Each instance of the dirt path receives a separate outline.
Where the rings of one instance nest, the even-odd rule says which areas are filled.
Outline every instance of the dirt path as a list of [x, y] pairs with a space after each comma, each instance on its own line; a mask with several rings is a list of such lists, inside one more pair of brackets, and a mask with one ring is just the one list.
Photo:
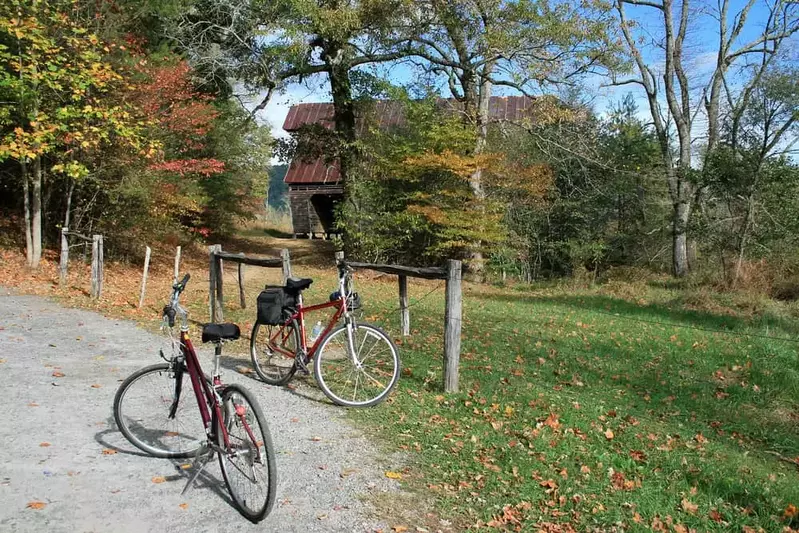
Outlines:
[[[195, 488], [183, 497], [180, 493], [192, 470], [182, 471], [177, 462], [143, 456], [120, 435], [113, 422], [112, 403], [119, 382], [136, 369], [159, 361], [153, 349], [161, 339], [136, 327], [132, 322], [108, 319], [91, 312], [64, 308], [43, 298], [8, 294], [0, 291], [0, 368], [6, 400], [4, 421], [0, 425], [3, 458], [0, 470], [0, 531], [31, 532], [145, 531], [178, 533], [204, 531], [372, 531], [389, 526], [371, 515], [363, 496], [373, 492], [398, 491], [396, 484], [385, 478], [376, 448], [346, 422], [340, 409], [302, 397], [284, 389], [270, 387], [228, 370], [222, 375], [226, 382], [243, 382], [258, 398], [266, 414], [277, 451], [278, 486], [277, 503], [271, 515], [254, 527], [232, 507], [217, 463], [211, 463]], [[201, 361], [210, 368], [210, 349], [203, 347]], [[46, 504], [41, 510], [27, 507], [34, 500]], [[166, 482], [153, 484], [152, 477], [166, 477]]]

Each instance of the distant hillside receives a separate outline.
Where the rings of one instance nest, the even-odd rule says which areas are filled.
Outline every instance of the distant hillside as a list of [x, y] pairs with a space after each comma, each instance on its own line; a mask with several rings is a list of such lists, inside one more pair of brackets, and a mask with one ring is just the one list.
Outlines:
[[287, 209], [288, 203], [288, 187], [283, 181], [287, 171], [287, 165], [277, 165], [271, 167], [269, 171], [269, 185], [267, 194], [269, 207], [274, 209], [283, 210]]

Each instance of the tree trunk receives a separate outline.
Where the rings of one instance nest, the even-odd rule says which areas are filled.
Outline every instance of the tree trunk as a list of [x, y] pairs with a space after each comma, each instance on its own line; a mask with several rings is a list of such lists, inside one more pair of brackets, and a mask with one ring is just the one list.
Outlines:
[[33, 179], [31, 190], [31, 229], [33, 249], [32, 248], [31, 267], [38, 268], [42, 254], [42, 178], [41, 157], [37, 157], [33, 162], [34, 166]]
[[29, 178], [28, 173], [27, 162], [23, 159], [20, 163], [23, 183], [24, 215], [26, 246], [26, 261], [28, 266], [32, 266], [33, 250], [33, 241], [31, 227], [31, 217], [30, 194]]
[[673, 213], [673, 273], [675, 277], [683, 277], [688, 273], [689, 269], [687, 234], [687, 228], [690, 215], [690, 204], [685, 200], [679, 200], [674, 204]]
[[65, 214], [63, 226], [64, 228], [68, 228], [70, 223], [71, 211], [71, 206], [73, 194], [75, 186], [75, 180], [70, 180], [67, 197]]
[[[473, 155], [478, 156], [484, 153], [487, 143], [490, 99], [492, 92], [492, 84], [488, 77], [492, 74], [494, 66], [492, 62], [485, 65], [481, 74], [479, 89], [473, 92], [464, 87], [464, 94], [471, 92], [477, 96], [474, 118], [477, 135]], [[483, 242], [477, 241], [472, 244], [472, 249], [469, 255], [468, 269], [471, 275], [479, 281], [483, 281], [485, 277], [485, 263], [482, 248]], [[482, 178], [482, 168], [478, 167], [469, 179], [469, 185], [471, 189], [479, 210], [483, 210], [486, 196]], [[467, 96], [466, 108], [471, 107]]]
[[326, 61], [330, 67], [329, 72], [329, 77], [333, 102], [335, 130], [339, 138], [339, 168], [341, 180], [346, 190], [348, 178], [355, 158], [354, 154], [356, 137], [355, 111], [351, 91], [351, 85], [349, 77], [350, 65], [343, 59], [343, 52], [340, 46], [335, 44], [328, 47], [325, 51]]

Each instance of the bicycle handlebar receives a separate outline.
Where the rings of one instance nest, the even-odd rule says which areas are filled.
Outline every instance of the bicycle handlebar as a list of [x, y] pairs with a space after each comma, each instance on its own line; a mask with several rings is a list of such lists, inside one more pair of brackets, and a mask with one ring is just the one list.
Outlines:
[[180, 282], [175, 283], [173, 286], [173, 294], [170, 303], [163, 308], [163, 315], [167, 317], [168, 321], [170, 327], [174, 326], [176, 315], [180, 309], [185, 316], [185, 312], [179, 307], [178, 300], [181, 293], [182, 293], [191, 277], [189, 273], [186, 273]]

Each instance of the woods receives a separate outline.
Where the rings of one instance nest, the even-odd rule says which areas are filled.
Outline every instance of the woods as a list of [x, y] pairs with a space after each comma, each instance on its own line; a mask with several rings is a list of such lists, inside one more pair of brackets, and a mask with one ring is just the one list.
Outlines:
[[[123, 258], [150, 233], [173, 244], [232, 231], [236, 221], [253, 215], [265, 202], [271, 153], [288, 160], [321, 158], [337, 166], [347, 201], [338, 203], [336, 225], [348, 254], [366, 260], [437, 266], [452, 258], [463, 258], [473, 278], [532, 279], [587, 274], [592, 280], [617, 267], [638, 267], [738, 286], [754, 276], [764, 279], [769, 291], [795, 271], [794, 202], [796, 188], [797, 88], [795, 43], [799, 20], [796, 3], [722, 0], [716, 4], [628, 0], [580, 5], [567, 2], [458, 0], [276, 1], [240, 0], [105, 4], [101, 7], [80, 0], [16, 1], [4, 4], [0, 29], [2, 160], [3, 209], [21, 223], [30, 266], [37, 266], [44, 245], [56, 246], [61, 226], [84, 233], [103, 232], [110, 255]], [[308, 124], [277, 145], [257, 117], [279, 95], [298, 84], [325, 90], [333, 101], [332, 128]], [[524, 113], [497, 116], [495, 97], [525, 97]]]

